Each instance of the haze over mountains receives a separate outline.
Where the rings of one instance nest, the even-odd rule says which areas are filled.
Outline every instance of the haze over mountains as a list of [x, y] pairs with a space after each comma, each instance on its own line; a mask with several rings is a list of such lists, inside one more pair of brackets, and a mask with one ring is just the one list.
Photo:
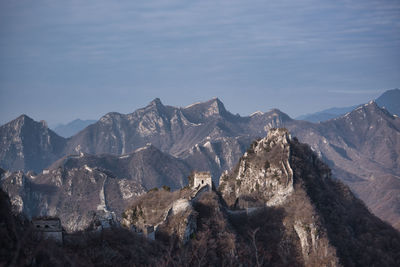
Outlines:
[[76, 119], [66, 124], [59, 124], [54, 127], [53, 130], [55, 132], [59, 135], [65, 138], [71, 137], [72, 136], [87, 127], [87, 126], [96, 122], [96, 120], [86, 120]]
[[[299, 120], [304, 120], [312, 122], [317, 122], [324, 121], [338, 117], [347, 113], [358, 107], [360, 105], [353, 105], [355, 106], [336, 108], [331, 108], [314, 113], [310, 114], [302, 115], [295, 118]], [[387, 109], [391, 113], [400, 116], [400, 108], [398, 103], [398, 99], [400, 99], [400, 89], [393, 89], [385, 92], [374, 101], [380, 106]]]
[[[400, 148], [400, 119], [372, 102], [361, 106], [347, 114], [336, 119], [316, 124], [292, 119], [284, 113], [276, 109], [265, 112], [256, 112], [246, 117], [235, 115], [226, 110], [222, 102], [217, 98], [201, 103], [196, 103], [186, 107], [174, 107], [165, 105], [158, 99], [153, 100], [149, 105], [130, 114], [108, 113], [99, 120], [68, 139], [59, 137], [44, 124], [35, 122], [26, 116], [22, 116], [11, 122], [0, 127], [2, 142], [0, 147], [1, 151], [0, 166], [7, 170], [32, 170], [40, 172], [47, 167], [50, 174], [63, 173], [64, 181], [75, 181], [75, 177], [85, 177], [80, 180], [91, 189], [91, 175], [75, 174], [84, 171], [86, 166], [91, 169], [107, 170], [104, 175], [118, 179], [126, 179], [135, 183], [128, 194], [137, 195], [154, 187], [165, 185], [175, 188], [185, 184], [185, 179], [192, 169], [209, 170], [213, 175], [213, 180], [217, 184], [223, 171], [232, 169], [254, 139], [265, 136], [270, 128], [285, 127], [302, 142], [308, 143], [321, 159], [328, 163], [332, 169], [334, 177], [344, 181], [363, 200], [373, 212], [396, 227], [400, 230], [400, 174], [399, 154]], [[36, 184], [55, 184], [48, 179], [25, 175], [26, 179]], [[72, 158], [76, 165], [60, 165], [54, 169], [54, 162], [62, 157]], [[123, 199], [122, 188], [107, 197], [107, 189], [105, 199]], [[94, 200], [98, 205], [101, 188], [93, 184]], [[68, 192], [69, 185], [64, 182], [57, 185], [56, 192]], [[28, 206], [29, 197], [21, 196], [14, 201]], [[14, 179], [15, 174], [9, 173], [3, 176], [3, 181]], [[386, 97], [382, 97], [384, 105], [396, 107], [396, 102], [385, 104]], [[49, 173], [36, 176], [48, 178]], [[60, 204], [55, 204], [53, 211], [58, 209]], [[54, 200], [52, 203], [62, 203], [62, 200]], [[56, 193], [57, 199], [63, 199], [60, 194]], [[110, 162], [115, 163], [117, 167], [111, 167]], [[120, 157], [133, 158], [125, 161]], [[137, 156], [145, 152], [145, 156]]]

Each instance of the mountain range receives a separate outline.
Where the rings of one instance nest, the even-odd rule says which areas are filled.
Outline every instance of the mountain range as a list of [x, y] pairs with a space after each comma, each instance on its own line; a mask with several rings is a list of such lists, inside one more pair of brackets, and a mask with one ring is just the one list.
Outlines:
[[[285, 127], [302, 142], [308, 143], [311, 147], [332, 169], [333, 175], [347, 184], [357, 196], [361, 198], [375, 214], [400, 229], [400, 189], [399, 168], [400, 135], [399, 118], [372, 102], [358, 107], [352, 111], [338, 118], [319, 123], [313, 123], [291, 119], [288, 115], [276, 109], [265, 112], [257, 112], [245, 117], [231, 114], [217, 97], [206, 102], [193, 104], [186, 107], [175, 107], [163, 105], [160, 99], [155, 99], [146, 107], [129, 114], [109, 113], [70, 138], [59, 137], [42, 123], [35, 122], [26, 116], [22, 116], [11, 122], [0, 127], [2, 142], [0, 147], [1, 151], [0, 166], [8, 171], [23, 170], [44, 171], [39, 177], [53, 171], [55, 161], [63, 157], [75, 159], [77, 165], [71, 169], [84, 170], [84, 166], [106, 170], [110, 176], [134, 181], [137, 185], [131, 194], [139, 194], [154, 187], [165, 185], [175, 188], [185, 184], [185, 177], [193, 170], [207, 170], [212, 172], [214, 182], [218, 185], [220, 174], [232, 168], [255, 139], [265, 136], [270, 128]], [[148, 150], [153, 151], [146, 157], [134, 157], [133, 161], [122, 160], [118, 158]], [[39, 179], [26, 175], [34, 183], [47, 184]], [[66, 171], [66, 179], [73, 181], [74, 173]], [[98, 197], [102, 187], [92, 187]], [[112, 168], [108, 162], [118, 162], [118, 168]], [[36, 151], [30, 155], [41, 155], [34, 159], [30, 158], [28, 151]], [[156, 163], [158, 167], [153, 171], [146, 170]], [[90, 186], [90, 176], [85, 183]], [[170, 171], [170, 176], [162, 176]], [[29, 143], [25, 140], [36, 140]], [[180, 166], [174, 169], [171, 165]]]
[[[121, 226], [116, 225], [100, 230], [95, 223], [81, 232], [64, 233], [64, 243], [61, 247], [51, 240], [41, 240], [29, 224], [12, 215], [10, 201], [0, 189], [0, 223], [4, 226], [0, 230], [0, 265], [13, 265], [65, 266], [66, 262], [70, 266], [286, 266], [398, 266], [400, 262], [400, 233], [391, 226], [372, 214], [347, 186], [333, 177], [330, 169], [310, 147], [291, 136], [287, 129], [271, 128], [266, 136], [252, 142], [233, 169], [223, 173], [217, 190], [215, 185], [197, 186], [191, 181], [188, 186], [172, 191], [165, 187], [142, 194], [134, 199], [122, 213]], [[80, 172], [79, 164], [84, 163], [83, 170], [93, 174], [88, 178], [80, 175], [79, 180], [93, 180], [107, 191], [105, 184], [109, 184], [111, 190], [116, 192], [111, 180], [115, 179], [106, 170], [92, 169], [88, 165], [106, 161], [114, 166], [121, 159], [83, 155], [83, 163], [75, 158], [61, 161], [54, 165], [49, 174], [63, 166], [66, 170]], [[70, 200], [71, 205], [62, 209], [74, 209], [87, 202], [79, 202], [79, 198], [87, 197], [94, 193], [78, 181], [72, 181], [72, 190], [78, 190], [80, 194], [73, 193], [75, 200]], [[99, 206], [104, 212], [116, 202], [104, 200]], [[56, 176], [51, 174], [48, 179]]]
[[64, 228], [70, 232], [86, 229], [97, 214], [112, 213], [118, 219], [125, 208], [134, 199], [148, 190], [166, 185], [173, 190], [183, 187], [188, 182], [186, 177], [190, 172], [189, 166], [182, 161], [160, 151], [150, 144], [129, 154], [117, 156], [107, 154], [99, 155], [81, 154], [64, 157], [51, 165], [48, 169], [37, 175], [31, 172], [25, 174], [20, 171], [11, 173], [7, 172], [1, 175], [2, 187], [9, 194], [15, 211], [24, 213], [29, 219], [36, 216], [57, 216], [62, 220]]

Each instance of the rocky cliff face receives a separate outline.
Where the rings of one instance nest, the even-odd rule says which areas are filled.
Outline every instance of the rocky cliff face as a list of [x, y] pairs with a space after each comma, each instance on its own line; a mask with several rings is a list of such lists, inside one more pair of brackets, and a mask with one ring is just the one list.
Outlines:
[[197, 144], [184, 153], [179, 156], [194, 170], [210, 170], [211, 172], [214, 183], [218, 184], [219, 178], [223, 170], [228, 170], [233, 167], [251, 142], [250, 137], [248, 136], [242, 136], [238, 137], [224, 137], [213, 140], [211, 138], [201, 144]]
[[161, 152], [151, 145], [147, 145], [133, 153], [121, 156], [103, 155], [99, 156], [84, 154], [66, 157], [58, 161], [39, 175], [30, 174], [26, 176], [23, 172], [7, 173], [3, 174], [1, 181], [2, 188], [9, 194], [15, 210], [24, 213], [29, 217], [42, 215], [59, 216], [63, 225], [68, 231], [75, 231], [84, 229], [89, 226], [95, 217], [99, 214], [115, 213], [118, 220], [126, 206], [146, 191], [152, 188], [168, 185], [174, 189], [183, 187], [187, 182], [187, 176], [190, 172], [189, 168], [181, 161]]
[[11, 201], [14, 211], [20, 212], [23, 211], [28, 218], [39, 216], [55, 216], [60, 218], [63, 226], [67, 231], [71, 232], [86, 229], [98, 214], [110, 213], [115, 212], [117, 216], [122, 212], [123, 208], [128, 202], [144, 192], [143, 188], [138, 184], [133, 181], [126, 179], [119, 179], [105, 172], [94, 170], [89, 171], [84, 168], [65, 169], [61, 169], [42, 175], [35, 177], [28, 177], [19, 172], [13, 173], [5, 177], [2, 183], [2, 187], [11, 197]]
[[54, 163], [48, 170], [53, 170], [61, 168], [88, 168], [104, 170], [118, 177], [122, 177], [130, 179], [143, 186], [146, 190], [167, 185], [173, 189], [177, 189], [186, 185], [187, 181], [187, 177], [190, 173], [191, 169], [185, 162], [170, 155], [162, 152], [150, 143], [136, 150], [131, 153], [119, 156], [105, 154], [101, 155], [94, 155], [82, 153], [78, 155], [67, 156]]
[[27, 170], [39, 171], [49, 165], [60, 157], [64, 148], [66, 141], [64, 138], [60, 137], [48, 128], [45, 122], [36, 122], [27, 116], [22, 114], [20, 117], [0, 127], [0, 164], [3, 168], [14, 171], [17, 170], [29, 171]]
[[160, 240], [164, 239], [168, 241], [171, 238], [175, 238], [184, 244], [188, 242], [197, 227], [197, 218], [198, 214], [193, 207], [193, 196], [194, 192], [189, 188], [184, 188], [184, 189], [171, 192], [164, 190], [151, 191], [137, 199], [132, 205], [124, 211], [122, 223], [125, 227], [134, 231], [135, 232], [143, 232], [147, 226], [151, 226], [154, 231], [156, 238]]
[[[307, 145], [301, 144], [296, 139], [292, 140], [287, 130], [278, 129], [269, 131], [268, 136], [254, 143], [241, 159], [234, 170], [221, 176], [220, 187], [222, 195], [230, 207], [237, 209], [245, 208], [248, 213], [255, 213], [263, 207], [269, 207], [275, 209], [284, 209], [282, 221], [286, 234], [290, 240], [297, 240], [305, 266], [325, 265], [329, 266], [346, 265], [364, 265], [368, 260], [372, 260], [376, 263], [382, 259], [382, 255], [390, 251], [388, 257], [384, 260], [386, 264], [395, 264], [400, 244], [400, 235], [392, 228], [371, 214], [365, 206], [341, 183], [332, 179], [330, 170]], [[382, 239], [388, 230], [396, 237], [384, 246]], [[392, 241], [396, 242], [386, 251], [385, 247]], [[368, 248], [373, 243], [375, 248]]]
[[220, 183], [220, 187], [223, 194], [229, 205], [237, 204], [242, 208], [248, 204], [248, 199], [254, 198], [258, 200], [264, 199], [267, 205], [274, 205], [285, 202], [286, 198], [293, 190], [293, 172], [289, 163], [290, 148], [289, 143], [291, 138], [285, 129], [271, 130], [267, 137], [253, 143], [240, 160], [233, 173], [226, 173], [221, 176]]

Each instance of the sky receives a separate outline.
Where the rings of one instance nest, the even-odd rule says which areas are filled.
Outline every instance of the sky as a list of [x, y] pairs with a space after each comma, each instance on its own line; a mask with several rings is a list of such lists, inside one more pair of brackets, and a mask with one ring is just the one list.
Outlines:
[[109, 112], [129, 113], [144, 106], [158, 96], [165, 105], [181, 106], [218, 97], [229, 111], [245, 116], [257, 110], [263, 111], [278, 108], [292, 117], [332, 107], [340, 107], [363, 103], [376, 98], [386, 90], [400, 87], [400, 0], [325, 1], [319, 0], [274, 1], [270, 0], [212, 0], [192, 1], [170, 0], [125, 1], [91, 0], [84, 1], [0, 0], [0, 125], [24, 113], [37, 120], [45, 120], [51, 125], [68, 122], [77, 119], [97, 119]]

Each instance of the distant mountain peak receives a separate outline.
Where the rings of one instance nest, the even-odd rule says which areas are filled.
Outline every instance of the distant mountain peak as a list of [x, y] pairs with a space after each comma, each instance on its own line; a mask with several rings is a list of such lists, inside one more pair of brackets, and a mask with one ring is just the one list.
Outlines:
[[57, 134], [65, 138], [71, 137], [88, 126], [92, 124], [96, 123], [96, 120], [83, 120], [78, 118], [66, 124], [60, 124], [53, 129]]
[[214, 114], [220, 114], [224, 112], [226, 112], [226, 110], [223, 103], [217, 98], [214, 98], [206, 102], [210, 104], [210, 108], [209, 110]]
[[395, 88], [397, 89], [394, 89], [388, 90], [375, 100], [378, 105], [385, 108], [386, 110], [392, 114], [400, 116], [400, 89]]
[[[303, 115], [296, 118], [298, 120], [304, 120], [312, 122], [319, 122], [326, 121], [332, 119], [338, 118], [348, 113], [361, 106], [366, 106], [362, 104], [347, 107], [337, 108], [331, 108], [320, 111], [315, 113]], [[372, 104], [374, 101], [379, 107], [383, 108], [392, 114], [400, 116], [400, 89], [396, 88], [396, 89], [387, 90], [375, 100], [369, 102], [368, 104]]]
[[34, 120], [25, 114], [23, 114], [21, 115], [14, 120], [15, 121], [34, 121]]
[[30, 117], [25, 114], [22, 114], [16, 118], [16, 120], [20, 120], [23, 119], [28, 118]]
[[149, 106], [154, 106], [163, 105], [160, 99], [161, 98], [156, 98], [152, 100], [149, 104]]
[[[73, 123], [77, 123], [84, 122], [86, 121], [79, 118], [77, 119], [76, 119], [70, 122], [72, 124]], [[91, 121], [93, 121], [92, 119]]]
[[143, 109], [147, 111], [151, 110], [154, 111], [155, 111], [160, 114], [161, 114], [165, 113], [166, 109], [166, 108], [161, 101], [160, 98], [155, 98]]
[[62, 150], [65, 144], [66, 140], [56, 134], [47, 127], [47, 123], [43, 121], [38, 122], [24, 114], [16, 119], [4, 125], [0, 126], [0, 136], [3, 141], [0, 145], [0, 164], [5, 168], [9, 170], [30, 170], [39, 171], [58, 158], [62, 154]]
[[292, 119], [291, 120], [290, 116], [278, 109], [274, 108], [275, 109], [272, 109], [267, 112], [263, 113], [264, 116], [270, 117], [274, 117], [282, 121], [283, 122], [287, 121], [291, 121]]
[[395, 95], [400, 96], [400, 89], [398, 88], [393, 88], [395, 89], [391, 89], [384, 92], [380, 97], [385, 96], [391, 95]]
[[46, 121], [42, 120], [39, 122], [36, 121], [25, 114], [20, 115], [20, 116], [6, 124], [4, 125], [13, 125], [14, 128], [17, 129], [21, 130], [23, 126], [29, 125], [31, 125], [27, 127], [31, 127], [33, 125], [41, 125], [39, 126], [45, 129], [48, 129], [48, 126]]
[[189, 105], [184, 108], [185, 109], [201, 108], [204, 109], [208, 108], [212, 108], [219, 113], [222, 111], [226, 111], [224, 105], [220, 99], [216, 97], [204, 102], [197, 102]]
[[210, 117], [219, 117], [230, 118], [234, 117], [230, 112], [226, 110], [224, 105], [220, 99], [216, 98], [213, 98], [204, 102], [198, 102], [187, 106], [181, 109], [187, 118], [191, 121], [197, 123], [201, 122]]

